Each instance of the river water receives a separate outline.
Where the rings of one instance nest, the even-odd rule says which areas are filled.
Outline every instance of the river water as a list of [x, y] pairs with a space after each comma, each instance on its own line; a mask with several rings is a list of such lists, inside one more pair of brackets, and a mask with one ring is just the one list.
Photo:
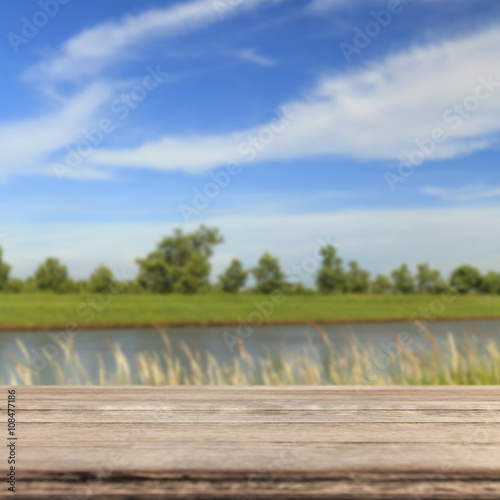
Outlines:
[[[136, 354], [143, 352], [162, 352], [165, 348], [161, 337], [155, 329], [137, 329], [133, 330], [98, 330], [81, 332], [74, 339], [74, 346], [83, 367], [93, 381], [97, 380], [98, 362], [96, 353], [101, 353], [104, 365], [112, 371], [116, 365], [109, 344], [117, 343], [133, 367]], [[37, 384], [55, 384], [52, 367], [47, 367], [47, 359], [52, 357], [57, 361], [64, 357], [56, 336], [57, 332], [18, 332], [14, 333], [0, 333], [0, 383], [8, 384], [11, 380], [10, 373], [16, 370], [12, 355], [37, 372]], [[324, 344], [321, 336], [314, 327], [307, 325], [291, 326], [265, 326], [257, 328], [244, 341], [245, 348], [254, 359], [262, 358], [267, 351], [304, 352], [314, 351], [324, 352]], [[344, 325], [321, 325], [338, 350], [347, 349], [353, 333], [361, 345], [371, 343], [376, 349], [393, 341], [394, 337], [405, 332], [411, 340], [411, 347], [416, 350], [430, 348], [429, 340], [416, 327], [406, 323], [375, 323]], [[172, 328], [167, 331], [173, 353], [178, 356], [182, 363], [188, 363], [181, 349], [181, 342], [185, 342], [193, 351], [210, 352], [219, 363], [230, 362], [239, 353], [233, 347], [235, 327], [218, 328]], [[447, 339], [448, 332], [452, 332], [458, 345], [465, 341], [465, 334], [477, 337], [475, 331], [480, 331], [500, 344], [500, 320], [475, 320], [471, 321], [452, 321], [431, 323], [429, 328], [439, 344], [443, 345]], [[30, 363], [24, 361], [19, 341], [23, 344], [29, 355]]]

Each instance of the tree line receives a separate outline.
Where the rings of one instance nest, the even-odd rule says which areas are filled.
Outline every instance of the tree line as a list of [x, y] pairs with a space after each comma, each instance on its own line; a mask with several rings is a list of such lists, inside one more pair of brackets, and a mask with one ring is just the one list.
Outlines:
[[[224, 241], [218, 229], [203, 226], [191, 233], [185, 233], [180, 229], [175, 229], [173, 235], [163, 238], [151, 253], [136, 260], [140, 270], [136, 278], [122, 283], [123, 293], [193, 293], [213, 291], [228, 293], [251, 292], [268, 294], [275, 290], [291, 293], [366, 293], [383, 294], [440, 293], [451, 288], [460, 293], [477, 293], [500, 294], [500, 272], [490, 271], [484, 275], [472, 265], [462, 265], [453, 271], [447, 281], [438, 270], [433, 269], [426, 263], [419, 264], [414, 275], [405, 263], [392, 271], [389, 276], [379, 274], [373, 278], [355, 261], [348, 262], [346, 266], [333, 245], [324, 245], [320, 251], [321, 261], [316, 273], [316, 289], [309, 289], [299, 282], [290, 281], [282, 269], [278, 258], [267, 252], [263, 254], [253, 268], [246, 270], [240, 260], [234, 258], [226, 270], [219, 276], [216, 284], [210, 283], [209, 278], [211, 270], [210, 259], [216, 246]], [[36, 270], [33, 276], [24, 281], [10, 276], [11, 266], [4, 262], [2, 249], [0, 247], [0, 291], [11, 293], [43, 291], [61, 293], [101, 293], [111, 290], [116, 282], [113, 271], [101, 264], [87, 280], [74, 281], [69, 275], [67, 267], [54, 257], [47, 258]], [[256, 283], [252, 288], [245, 288], [250, 274]]]

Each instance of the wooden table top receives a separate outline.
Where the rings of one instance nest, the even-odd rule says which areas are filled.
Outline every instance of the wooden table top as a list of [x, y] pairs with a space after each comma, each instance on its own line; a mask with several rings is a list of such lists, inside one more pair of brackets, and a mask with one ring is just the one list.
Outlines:
[[[500, 387], [219, 387], [16, 387], [16, 493], [9, 492], [7, 482], [0, 488], [0, 498], [31, 499], [185, 499], [292, 499], [312, 498], [373, 499], [377, 498], [452, 499], [500, 499]], [[0, 389], [1, 420], [0, 435], [9, 440], [6, 415], [7, 387]], [[9, 447], [3, 447], [5, 451], [0, 453], [0, 473], [6, 478]]]

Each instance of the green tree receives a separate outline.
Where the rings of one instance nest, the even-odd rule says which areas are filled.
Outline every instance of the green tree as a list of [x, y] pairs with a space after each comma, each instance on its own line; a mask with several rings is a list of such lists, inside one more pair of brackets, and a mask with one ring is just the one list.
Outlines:
[[481, 287], [481, 291], [485, 293], [494, 294], [500, 294], [500, 273], [492, 271], [489, 271], [482, 280]]
[[138, 279], [132, 279], [134, 280], [123, 281], [122, 284], [123, 288], [121, 292], [121, 293], [139, 295], [144, 293], [144, 288], [140, 283]]
[[453, 271], [450, 278], [450, 283], [452, 287], [456, 289], [458, 293], [464, 294], [480, 290], [482, 278], [479, 270], [469, 265], [462, 265]]
[[437, 293], [443, 290], [444, 283], [438, 270], [432, 270], [428, 264], [429, 263], [422, 263], [417, 265], [416, 286], [418, 293]]
[[39, 290], [37, 286], [37, 284], [34, 277], [30, 275], [24, 282], [22, 291], [24, 292], [31, 293], [35, 292]]
[[249, 273], [245, 271], [241, 262], [237, 259], [233, 259], [229, 266], [224, 273], [219, 276], [219, 282], [221, 287], [224, 292], [233, 293], [238, 293], [245, 284]]
[[367, 293], [369, 288], [370, 279], [370, 275], [368, 271], [362, 270], [359, 265], [356, 261], [350, 261], [348, 264], [349, 268], [346, 274], [346, 278], [345, 283], [346, 291], [350, 293]]
[[371, 282], [371, 289], [373, 293], [378, 294], [385, 294], [390, 293], [393, 289], [393, 285], [389, 277], [380, 274]]
[[4, 262], [3, 259], [3, 251], [1, 247], [0, 248], [0, 291], [4, 290], [6, 286], [8, 281], [11, 268], [11, 266]]
[[9, 293], [19, 293], [23, 291], [24, 289], [24, 283], [22, 280], [15, 278], [9, 278], [3, 290]]
[[281, 269], [278, 258], [274, 257], [266, 251], [261, 257], [258, 262], [258, 266], [252, 269], [251, 272], [256, 281], [256, 289], [261, 293], [268, 294], [276, 290], [282, 290], [285, 285], [285, 276]]
[[91, 288], [89, 280], [86, 280], [82, 279], [84, 280], [79, 280], [75, 282], [74, 283], [74, 288], [76, 293], [85, 293], [89, 292]]
[[283, 288], [283, 292], [289, 295], [313, 295], [317, 293], [315, 289], [310, 289], [300, 282], [286, 282]]
[[37, 289], [44, 291], [63, 292], [67, 284], [68, 278], [68, 274], [67, 267], [61, 264], [57, 258], [47, 258], [45, 262], [40, 265], [36, 271], [34, 277]]
[[213, 247], [224, 241], [216, 228], [208, 228], [203, 225], [193, 233], [185, 233], [179, 228], [175, 229], [173, 236], [166, 237], [157, 245], [157, 249], [143, 259], [137, 259], [140, 269], [138, 279], [141, 286], [153, 292], [160, 293], [193, 293], [199, 291], [208, 286], [208, 279], [211, 268], [209, 260], [213, 253]]
[[323, 258], [322, 266], [318, 273], [316, 284], [320, 292], [325, 293], [339, 292], [340, 293], [345, 290], [346, 280], [345, 272], [343, 268], [343, 261], [337, 255], [336, 248], [332, 245], [328, 245], [321, 248], [320, 252]]
[[399, 293], [406, 294], [415, 292], [415, 283], [410, 271], [407, 265], [403, 263], [399, 268], [394, 270], [391, 274], [394, 286], [395, 291]]
[[114, 283], [114, 279], [113, 272], [108, 268], [102, 264], [93, 272], [90, 278], [90, 291], [94, 293], [100, 293], [111, 290]]
[[76, 281], [69, 277], [68, 277], [63, 286], [60, 290], [61, 293], [80, 293], [88, 291], [88, 286], [85, 285], [89, 282], [80, 280]]

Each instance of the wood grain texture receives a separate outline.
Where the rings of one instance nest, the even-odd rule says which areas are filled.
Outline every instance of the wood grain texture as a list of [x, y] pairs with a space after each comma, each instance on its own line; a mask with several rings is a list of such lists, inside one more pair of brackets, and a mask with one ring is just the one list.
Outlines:
[[[17, 387], [18, 485], [16, 495], [7, 491], [6, 483], [0, 490], [0, 498], [33, 499], [245, 499], [374, 499], [378, 498], [451, 499], [500, 499], [500, 387], [77, 387]], [[4, 403], [8, 388], [0, 388], [3, 432], [6, 438]], [[6, 457], [0, 457], [0, 472], [4, 478], [7, 471]]]

